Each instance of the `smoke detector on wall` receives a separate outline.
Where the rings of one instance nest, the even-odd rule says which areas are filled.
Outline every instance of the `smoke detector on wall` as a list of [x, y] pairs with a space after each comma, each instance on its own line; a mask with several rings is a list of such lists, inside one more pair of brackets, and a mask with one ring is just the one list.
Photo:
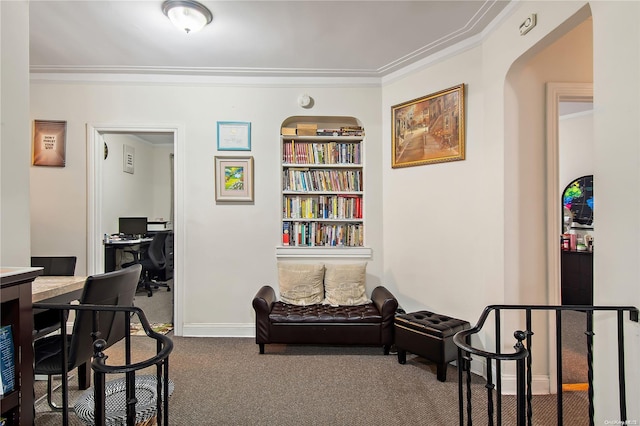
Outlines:
[[298, 98], [298, 105], [303, 108], [311, 108], [313, 105], [313, 100], [307, 93], [300, 95]]

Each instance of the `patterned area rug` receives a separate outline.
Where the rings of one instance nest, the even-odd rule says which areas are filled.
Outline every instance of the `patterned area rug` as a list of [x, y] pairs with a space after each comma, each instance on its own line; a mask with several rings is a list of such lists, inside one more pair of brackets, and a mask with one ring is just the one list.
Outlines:
[[[155, 332], [165, 335], [173, 330], [173, 323], [151, 323], [150, 325]], [[140, 323], [132, 323], [130, 328], [132, 336], [144, 336], [146, 335]]]

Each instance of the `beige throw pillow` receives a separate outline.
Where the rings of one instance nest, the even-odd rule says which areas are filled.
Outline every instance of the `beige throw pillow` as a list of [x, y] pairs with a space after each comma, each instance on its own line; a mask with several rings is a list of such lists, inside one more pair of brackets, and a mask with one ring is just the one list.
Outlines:
[[278, 269], [280, 298], [282, 302], [302, 306], [322, 303], [324, 295], [323, 283], [324, 271], [324, 264], [297, 264], [278, 262]]
[[353, 306], [366, 304], [371, 302], [366, 293], [366, 262], [355, 264], [337, 264], [333, 265], [329, 264], [325, 265], [325, 298], [324, 303], [332, 305]]

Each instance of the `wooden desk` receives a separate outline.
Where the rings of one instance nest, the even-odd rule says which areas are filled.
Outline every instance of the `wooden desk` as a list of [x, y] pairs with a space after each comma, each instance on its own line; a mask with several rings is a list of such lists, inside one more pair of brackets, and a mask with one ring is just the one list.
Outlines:
[[148, 246], [149, 246], [153, 238], [139, 238], [141, 239], [123, 240], [110, 240], [104, 243], [105, 250], [104, 271], [109, 272], [116, 270], [117, 266], [116, 251], [139, 246], [138, 251], [143, 250]]
[[42, 273], [43, 268], [34, 268], [28, 267], [16, 268], [0, 267], [0, 305], [1, 325], [11, 325], [14, 343], [15, 361], [15, 385], [13, 391], [0, 397], [1, 415], [9, 419], [9, 424], [18, 425], [32, 425], [34, 418], [34, 358], [32, 342], [33, 322], [31, 295], [32, 289], [32, 281]]
[[37, 276], [42, 273], [42, 268], [8, 268], [0, 267], [1, 287], [0, 297], [2, 325], [11, 324], [15, 350], [15, 375], [16, 381], [14, 391], [0, 397], [1, 414], [10, 419], [10, 424], [19, 425], [33, 425], [34, 393], [33, 389], [34, 383], [32, 334], [33, 330], [33, 315], [32, 302], [38, 302], [67, 303], [80, 297], [86, 277], [59, 276]]
[[40, 302], [57, 303], [66, 303], [80, 298], [86, 279], [84, 276], [39, 276], [34, 281], [32, 285], [32, 303]]

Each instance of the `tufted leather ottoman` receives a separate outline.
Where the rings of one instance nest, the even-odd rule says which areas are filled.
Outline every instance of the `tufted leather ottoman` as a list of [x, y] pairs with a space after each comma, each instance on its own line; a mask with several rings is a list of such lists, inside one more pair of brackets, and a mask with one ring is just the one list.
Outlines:
[[453, 336], [458, 332], [470, 328], [470, 324], [466, 321], [427, 311], [420, 311], [396, 316], [394, 321], [395, 333], [395, 342], [399, 364], [405, 364], [407, 351], [423, 357], [437, 364], [437, 379], [442, 382], [446, 381], [447, 364], [457, 358], [457, 348], [453, 342]]

